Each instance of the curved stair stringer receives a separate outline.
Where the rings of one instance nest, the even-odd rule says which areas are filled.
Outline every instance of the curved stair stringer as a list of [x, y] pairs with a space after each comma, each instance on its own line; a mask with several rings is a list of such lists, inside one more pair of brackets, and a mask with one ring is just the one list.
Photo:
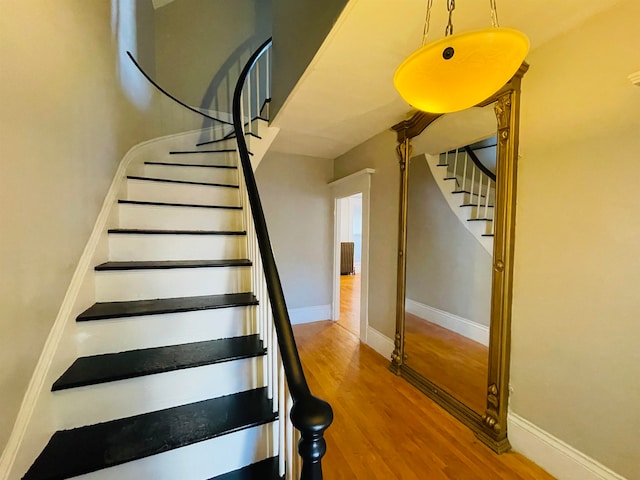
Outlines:
[[466, 228], [490, 255], [493, 255], [493, 237], [483, 236], [486, 231], [486, 220], [469, 221], [470, 218], [468, 209], [471, 207], [462, 207], [461, 202], [462, 196], [453, 193], [456, 189], [456, 179], [445, 179], [446, 173], [439, 164], [440, 160], [438, 155], [434, 155], [424, 154], [424, 157], [435, 180], [442, 194], [453, 213], [457, 216], [461, 223]]
[[[193, 149], [203, 130], [197, 130], [160, 137], [143, 142], [131, 148], [120, 162], [95, 223], [93, 230], [77, 265], [58, 313], [44, 346], [28, 387], [9, 439], [0, 459], [0, 478], [10, 480], [21, 478], [55, 431], [70, 427], [65, 422], [69, 414], [69, 408], [61, 409], [50, 388], [77, 356], [87, 350], [83, 330], [77, 326], [76, 318], [97, 300], [95, 267], [109, 261], [109, 230], [119, 226], [120, 214], [118, 199], [127, 195], [127, 176], [139, 174], [144, 171], [145, 162], [171, 159], [170, 151]], [[263, 138], [251, 138], [255, 169], [279, 130], [268, 126], [266, 121], [258, 120], [258, 135]], [[228, 126], [218, 126], [216, 134], [223, 136], [227, 134]], [[235, 161], [235, 151], [228, 154]]]

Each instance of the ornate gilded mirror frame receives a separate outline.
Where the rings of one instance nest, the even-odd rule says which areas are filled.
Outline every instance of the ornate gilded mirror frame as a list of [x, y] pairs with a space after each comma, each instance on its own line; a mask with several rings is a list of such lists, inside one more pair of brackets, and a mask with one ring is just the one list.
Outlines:
[[519, 70], [505, 86], [491, 97], [476, 106], [480, 107], [495, 103], [494, 108], [497, 120], [497, 171], [494, 245], [493, 260], [488, 370], [485, 413], [481, 415], [407, 365], [405, 351], [405, 307], [408, 185], [408, 166], [412, 153], [411, 139], [422, 133], [431, 123], [442, 115], [418, 112], [409, 119], [392, 127], [397, 133], [397, 149], [400, 167], [400, 197], [395, 348], [391, 358], [390, 370], [404, 378], [443, 407], [471, 429], [481, 441], [498, 453], [502, 453], [510, 449], [506, 430], [508, 399], [511, 313], [513, 278], [517, 163], [521, 82], [529, 64], [523, 63]]

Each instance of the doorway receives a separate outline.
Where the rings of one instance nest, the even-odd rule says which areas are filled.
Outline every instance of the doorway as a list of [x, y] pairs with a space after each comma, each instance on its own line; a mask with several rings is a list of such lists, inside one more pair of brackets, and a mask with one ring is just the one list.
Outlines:
[[[368, 168], [331, 182], [334, 204], [334, 255], [332, 319], [357, 336], [362, 342], [367, 343], [368, 335], [368, 320], [369, 222], [371, 177], [375, 170]], [[341, 275], [342, 243], [353, 243], [353, 267], [350, 272]]]
[[339, 298], [340, 312], [336, 323], [360, 338], [360, 311], [362, 252], [362, 192], [347, 197], [338, 198], [336, 204], [337, 220], [340, 255], [340, 277]]

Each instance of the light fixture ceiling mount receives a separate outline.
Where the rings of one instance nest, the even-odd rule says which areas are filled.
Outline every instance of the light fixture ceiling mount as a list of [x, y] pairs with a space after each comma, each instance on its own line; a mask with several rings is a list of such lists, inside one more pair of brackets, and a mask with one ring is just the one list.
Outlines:
[[423, 35], [423, 47], [412, 54], [399, 66], [394, 75], [394, 85], [404, 100], [417, 109], [432, 113], [445, 113], [459, 111], [477, 104], [495, 93], [517, 72], [529, 50], [529, 42], [526, 36], [517, 30], [499, 27], [495, 0], [490, 0], [492, 27], [454, 34], [452, 18], [456, 0], [447, 0], [448, 20], [444, 38], [427, 44], [426, 39], [429, 29], [430, 13], [433, 0], [427, 0], [427, 10]]

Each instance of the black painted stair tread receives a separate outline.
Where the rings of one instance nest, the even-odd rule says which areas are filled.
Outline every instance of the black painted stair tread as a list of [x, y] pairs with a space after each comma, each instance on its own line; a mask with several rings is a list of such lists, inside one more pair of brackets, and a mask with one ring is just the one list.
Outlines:
[[459, 206], [464, 207], [478, 207], [482, 209], [485, 208], [494, 208], [494, 205], [483, 205], [485, 204], [478, 205], [477, 203], [471, 204], [466, 204], [466, 203]]
[[134, 270], [161, 269], [192, 268], [223, 267], [247, 267], [252, 265], [251, 261], [247, 259], [227, 259], [225, 260], [177, 260], [155, 261], [112, 261], [106, 262], [95, 267], [95, 271]]
[[162, 235], [233, 235], [235, 236], [246, 235], [246, 231], [228, 231], [206, 230], [172, 230], [150, 229], [109, 229], [108, 234], [139, 234]]
[[118, 200], [118, 204], [142, 205], [155, 206], [184, 207], [206, 208], [215, 209], [223, 209], [242, 210], [242, 206], [223, 206], [213, 205], [191, 204], [178, 203], [162, 202], [142, 201], [130, 200]]
[[216, 183], [200, 182], [181, 180], [166, 179], [160, 178], [140, 176], [127, 176], [127, 179], [145, 181], [166, 183], [179, 184], [194, 185], [214, 187], [239, 188], [239, 185], [224, 184]]
[[278, 480], [283, 478], [279, 476], [278, 459], [277, 457], [273, 457], [245, 467], [210, 479], [208, 480]]
[[76, 321], [87, 321], [138, 316], [206, 310], [214, 309], [257, 305], [258, 301], [253, 293], [232, 293], [226, 294], [186, 297], [168, 298], [148, 300], [140, 300], [116, 302], [104, 302], [96, 303], [78, 316]]
[[258, 334], [245, 336], [142, 349], [77, 358], [53, 385], [52, 391], [56, 391], [66, 389], [103, 383], [207, 365], [263, 355], [265, 350]]
[[278, 417], [273, 411], [265, 387], [240, 393], [98, 424], [56, 432], [24, 477], [25, 480], [58, 480], [88, 473], [189, 445], [236, 431], [270, 422]]
[[229, 165], [212, 165], [194, 164], [180, 163], [162, 162], [158, 162], [148, 161], [143, 163], [146, 165], [169, 166], [184, 167], [206, 168], [225, 169], [237, 169], [237, 166]]

